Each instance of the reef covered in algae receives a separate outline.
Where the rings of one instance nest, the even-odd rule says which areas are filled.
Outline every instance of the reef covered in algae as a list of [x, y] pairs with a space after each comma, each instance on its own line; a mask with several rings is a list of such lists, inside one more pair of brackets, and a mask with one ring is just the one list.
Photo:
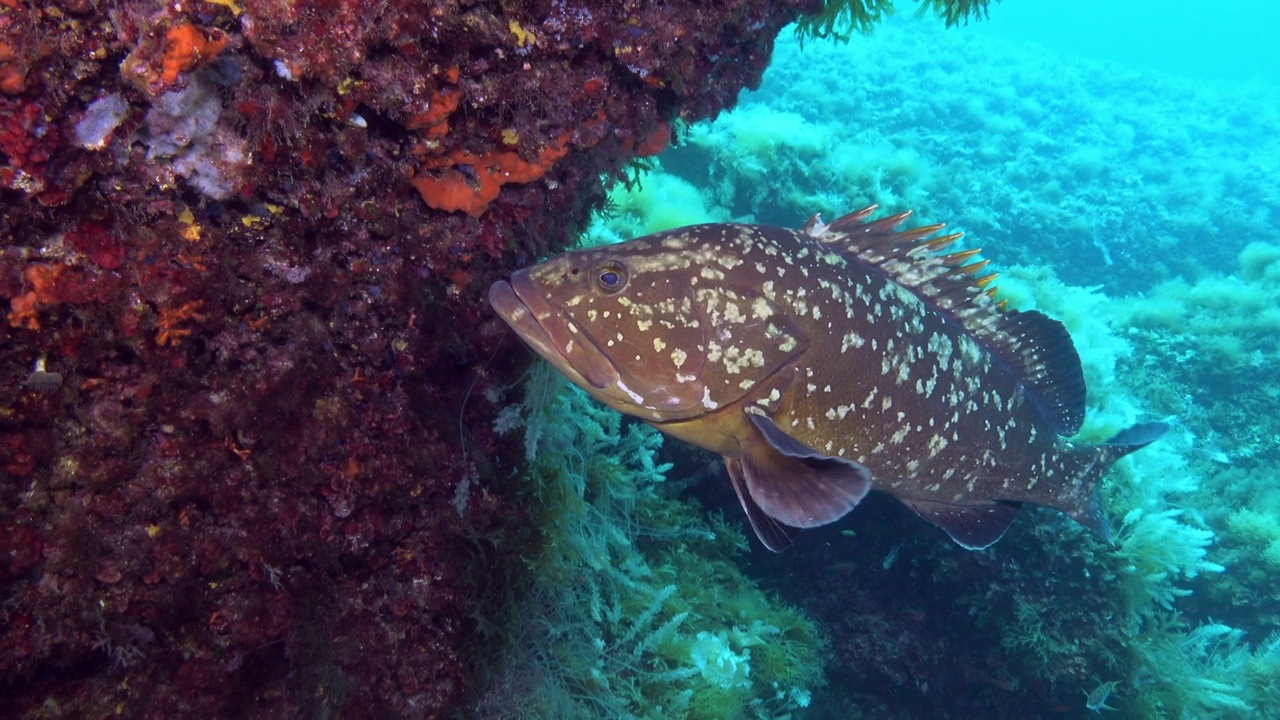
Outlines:
[[54, 2], [0, 1], [0, 516], [0, 690], [7, 714], [38, 716], [446, 716], [470, 705], [504, 643], [482, 633], [522, 587], [524, 550], [541, 542], [511, 469], [524, 463], [515, 442], [492, 431], [494, 407], [480, 400], [513, 382], [523, 362], [481, 296], [492, 278], [566, 245], [633, 160], [663, 149], [672, 123], [714, 116], [760, 78], [779, 28], [820, 2], [748, 0], [713, 7], [691, 2], [280, 2], [276, 0]]

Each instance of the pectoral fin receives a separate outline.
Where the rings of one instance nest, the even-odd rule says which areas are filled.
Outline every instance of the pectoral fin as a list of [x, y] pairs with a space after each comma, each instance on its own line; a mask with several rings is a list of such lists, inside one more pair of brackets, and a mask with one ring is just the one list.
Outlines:
[[749, 417], [758, 432], [752, 434], [742, 443], [740, 458], [726, 460], [736, 490], [757, 534], [770, 549], [779, 550], [790, 544], [789, 528], [809, 528], [833, 522], [848, 513], [871, 489], [871, 473], [864, 467], [851, 461], [817, 452], [799, 442], [780, 429], [770, 418], [750, 412]]
[[757, 536], [768, 549], [774, 552], [780, 552], [788, 548], [793, 542], [798, 529], [784, 525], [765, 514], [752, 498], [746, 487], [741, 464], [737, 459], [725, 456], [724, 460], [735, 492], [748, 517], [751, 525]]

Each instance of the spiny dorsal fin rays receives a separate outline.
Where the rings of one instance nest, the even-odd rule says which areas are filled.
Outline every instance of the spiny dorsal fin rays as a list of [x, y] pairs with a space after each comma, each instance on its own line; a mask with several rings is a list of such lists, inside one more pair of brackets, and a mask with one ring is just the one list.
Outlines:
[[962, 321], [972, 313], [965, 310], [974, 306], [985, 309], [994, 304], [986, 287], [975, 278], [987, 265], [987, 261], [968, 262], [980, 253], [980, 249], [963, 250], [945, 254], [939, 252], [961, 239], [963, 232], [929, 237], [943, 228], [944, 224], [933, 224], [901, 231], [897, 229], [912, 215], [909, 211], [870, 221], [866, 219], [878, 208], [874, 205], [846, 215], [825, 226], [816, 215], [805, 225], [806, 234], [842, 254], [879, 268], [900, 284], [932, 302]]
[[814, 213], [809, 219], [802, 228], [801, 232], [805, 235], [816, 238], [820, 238], [827, 230], [829, 226], [822, 222], [820, 213]]
[[835, 228], [835, 232], [847, 232], [851, 234], [858, 233], [869, 235], [888, 234], [889, 239], [897, 241], [897, 229], [909, 218], [912, 213], [908, 211], [886, 217], [866, 223], [856, 228], [844, 229], [843, 227]]
[[959, 267], [964, 266], [967, 261], [976, 256], [981, 252], [980, 248], [971, 249], [955, 252], [940, 256], [942, 260], [952, 267]]
[[[960, 232], [956, 232], [922, 241], [918, 246], [922, 248], [936, 251], [948, 246], [963, 237], [964, 233]], [[936, 227], [940, 229], [944, 226], [940, 224], [938, 225], [929, 227]]]
[[[940, 223], [938, 224], [922, 226], [918, 228], [897, 232], [894, 236], [894, 241], [903, 244], [911, 243], [916, 247], [925, 247], [929, 249], [936, 249], [937, 246], [932, 246], [928, 242], [916, 244], [918, 241], [927, 236], [931, 235], [945, 227], [945, 225]], [[944, 237], [948, 237], [953, 239], [958, 239], [963, 233], [954, 233]]]
[[981, 249], [968, 249], [945, 253], [939, 252], [959, 240], [960, 232], [928, 238], [944, 226], [932, 225], [901, 231], [897, 230], [911, 215], [910, 211], [868, 221], [877, 206], [870, 206], [823, 226], [816, 216], [806, 227], [808, 237], [856, 262], [875, 268], [960, 324], [1027, 383], [1033, 402], [1059, 434], [1070, 434], [1078, 429], [1083, 413], [1084, 393], [1079, 359], [1062, 325], [1038, 313], [1007, 311], [1007, 301], [995, 299], [995, 273], [984, 273], [990, 261], [978, 259]]
[[827, 226], [828, 230], [832, 232], [842, 232], [864, 226], [864, 221], [878, 209], [879, 205], [871, 205], [867, 207], [840, 217], [835, 220]]

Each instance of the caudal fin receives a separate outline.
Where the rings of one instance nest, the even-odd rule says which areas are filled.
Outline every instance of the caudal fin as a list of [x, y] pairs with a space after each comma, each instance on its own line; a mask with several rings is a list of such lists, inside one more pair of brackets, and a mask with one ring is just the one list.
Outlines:
[[1170, 429], [1169, 424], [1162, 422], [1139, 423], [1120, 432], [1104, 443], [1079, 449], [1082, 465], [1078, 471], [1078, 485], [1086, 489], [1081, 502], [1078, 506], [1059, 508], [1074, 519], [1092, 530], [1108, 542], [1113, 541], [1103, 508], [1101, 492], [1101, 479], [1106, 470], [1119, 459], [1156, 441]]
[[1098, 446], [1115, 449], [1119, 451], [1112, 461], [1148, 445], [1162, 437], [1172, 427], [1168, 424], [1163, 422], [1149, 422], [1147, 423], [1140, 423], [1118, 433], [1109, 440]]

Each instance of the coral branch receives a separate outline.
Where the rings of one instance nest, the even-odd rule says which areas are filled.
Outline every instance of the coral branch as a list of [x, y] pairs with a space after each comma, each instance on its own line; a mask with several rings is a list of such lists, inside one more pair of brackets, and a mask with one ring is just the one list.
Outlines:
[[180, 344], [181, 340], [191, 335], [193, 330], [178, 326], [182, 323], [189, 320], [202, 321], [205, 316], [197, 311], [203, 303], [202, 301], [191, 301], [177, 308], [166, 308], [161, 310], [158, 322], [159, 330], [156, 337], [156, 343], [161, 346], [175, 346]]

